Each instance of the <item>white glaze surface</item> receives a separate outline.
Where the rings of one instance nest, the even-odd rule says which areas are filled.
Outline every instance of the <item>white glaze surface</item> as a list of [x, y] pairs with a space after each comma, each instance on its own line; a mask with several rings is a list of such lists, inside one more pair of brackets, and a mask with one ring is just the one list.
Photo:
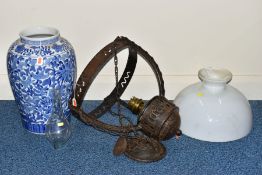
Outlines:
[[[24, 30], [20, 32], [19, 36], [23, 39], [25, 40], [36, 41], [41, 41], [53, 39], [59, 37], [60, 34], [58, 30], [54, 28], [41, 26], [35, 26], [37, 27], [32, 27], [25, 29]], [[33, 38], [35, 37], [29, 37], [32, 35], [40, 35], [38, 34], [47, 35], [51, 35], [48, 37], [37, 37]]]
[[247, 100], [242, 93], [235, 88], [229, 85], [224, 82], [220, 81], [220, 83], [215, 83], [207, 81], [204, 81], [191, 85], [182, 90], [175, 99], [174, 102], [180, 109], [181, 123], [181, 129], [184, 134], [196, 139], [214, 142], [222, 142], [231, 141], [242, 138], [247, 135], [250, 131], [252, 127], [252, 112], [249, 104]]

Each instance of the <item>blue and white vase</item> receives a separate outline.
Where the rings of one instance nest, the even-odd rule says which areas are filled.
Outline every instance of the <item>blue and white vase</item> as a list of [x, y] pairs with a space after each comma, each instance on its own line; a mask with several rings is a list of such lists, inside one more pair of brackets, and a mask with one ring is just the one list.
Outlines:
[[45, 125], [51, 114], [52, 104], [52, 94], [48, 93], [53, 89], [60, 89], [63, 111], [64, 116], [69, 119], [70, 115], [70, 111], [68, 107], [68, 101], [73, 89], [76, 73], [76, 62], [74, 50], [69, 42], [65, 39], [61, 37], [57, 29], [46, 27], [35, 27], [26, 29], [20, 33], [20, 38], [13, 43], [9, 49], [7, 57], [7, 64], [8, 74], [12, 90], [21, 115], [23, 127], [33, 133], [40, 134], [44, 134], [45, 130]]

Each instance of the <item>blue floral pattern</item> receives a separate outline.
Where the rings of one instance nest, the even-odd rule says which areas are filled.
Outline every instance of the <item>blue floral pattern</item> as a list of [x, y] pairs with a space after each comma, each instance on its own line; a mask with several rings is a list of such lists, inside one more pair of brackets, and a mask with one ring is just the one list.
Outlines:
[[8, 52], [7, 59], [7, 66], [9, 78], [15, 99], [18, 105], [22, 119], [23, 126], [32, 133], [44, 133], [45, 128], [45, 124], [51, 114], [52, 97], [49, 94], [51, 88], [60, 89], [60, 91], [64, 116], [68, 118], [70, 115], [70, 111], [68, 107], [68, 101], [71, 94], [76, 76], [76, 63], [74, 50], [68, 41], [59, 37], [59, 39], [45, 45], [42, 43], [31, 45], [33, 43], [27, 43], [19, 39], [12, 44]]

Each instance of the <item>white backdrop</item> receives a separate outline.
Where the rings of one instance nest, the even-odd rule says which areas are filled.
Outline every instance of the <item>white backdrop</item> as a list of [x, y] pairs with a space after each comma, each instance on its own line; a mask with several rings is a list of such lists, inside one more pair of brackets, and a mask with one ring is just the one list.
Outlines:
[[[256, 0], [135, 0], [131, 1], [117, 0], [33, 0], [18, 1], [14, 0], [0, 0], [0, 99], [13, 99], [8, 79], [6, 67], [6, 56], [8, 48], [12, 42], [18, 38], [18, 34], [22, 29], [32, 26], [41, 25], [54, 27], [59, 29], [62, 36], [69, 40], [73, 46], [77, 56], [78, 76], [90, 60], [100, 49], [120, 35], [126, 36], [147, 50], [155, 59], [163, 73], [167, 98], [173, 99], [181, 89], [190, 84], [198, 81], [197, 72], [200, 68], [208, 66], [228, 68], [234, 75], [231, 84], [240, 90], [250, 99], [262, 99], [262, 0]], [[140, 59], [135, 74], [129, 86], [124, 94], [124, 100], [134, 95], [146, 99], [150, 98], [159, 92], [152, 72], [144, 61]], [[102, 99], [110, 92], [114, 85], [113, 68], [113, 61], [99, 74], [87, 95], [85, 99]], [[123, 70], [128, 52], [124, 52], [119, 55], [120, 59], [119, 68]]]

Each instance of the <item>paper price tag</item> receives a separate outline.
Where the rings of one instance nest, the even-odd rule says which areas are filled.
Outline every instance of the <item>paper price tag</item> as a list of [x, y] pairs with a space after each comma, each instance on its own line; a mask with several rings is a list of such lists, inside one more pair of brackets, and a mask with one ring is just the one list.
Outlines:
[[38, 57], [37, 59], [37, 63], [35, 64], [39, 65], [43, 65], [44, 60], [43, 59], [42, 57]]
[[72, 105], [75, 107], [77, 107], [77, 102], [75, 98], [73, 98], [72, 101]]
[[56, 126], [62, 127], [60, 126], [64, 126], [64, 122], [60, 122], [56, 124], [58, 125]]
[[205, 95], [201, 92], [198, 92], [197, 95], [199, 97], [203, 97]]

